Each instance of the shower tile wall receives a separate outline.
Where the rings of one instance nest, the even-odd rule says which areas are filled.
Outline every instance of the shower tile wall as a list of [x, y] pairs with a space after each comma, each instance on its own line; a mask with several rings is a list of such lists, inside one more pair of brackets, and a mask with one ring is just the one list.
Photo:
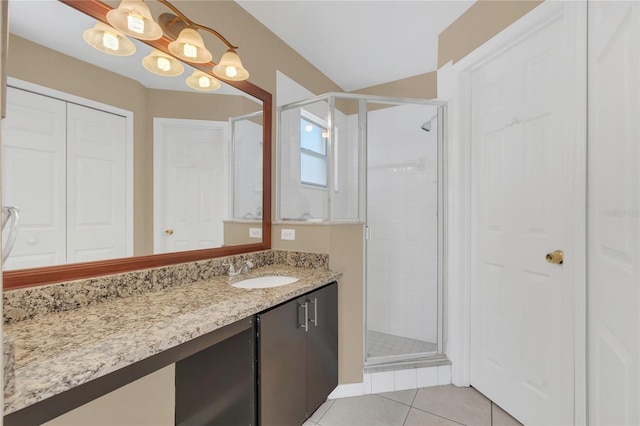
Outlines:
[[368, 113], [368, 181], [367, 208], [371, 239], [368, 244], [367, 265], [367, 320], [368, 330], [431, 342], [437, 342], [437, 126], [434, 119], [431, 131], [426, 133], [420, 126], [435, 114], [435, 108], [427, 106], [405, 105], [380, 109]]

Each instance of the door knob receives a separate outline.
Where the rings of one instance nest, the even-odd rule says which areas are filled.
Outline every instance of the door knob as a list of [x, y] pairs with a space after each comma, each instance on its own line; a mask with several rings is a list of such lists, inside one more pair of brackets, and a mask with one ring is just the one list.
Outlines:
[[563, 264], [563, 261], [564, 255], [562, 250], [556, 250], [552, 252], [547, 254], [546, 257], [547, 262], [554, 264]]
[[172, 230], [174, 229], [166, 229], [165, 232], [166, 235], [172, 235], [174, 231]]

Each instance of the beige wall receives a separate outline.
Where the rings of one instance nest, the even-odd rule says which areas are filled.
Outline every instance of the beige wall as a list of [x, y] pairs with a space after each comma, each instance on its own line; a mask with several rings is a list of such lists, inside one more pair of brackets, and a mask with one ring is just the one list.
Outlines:
[[542, 3], [542, 0], [479, 0], [440, 34], [438, 46], [438, 67], [441, 67], [450, 61], [456, 62], [463, 58], [504, 29], [537, 6]]
[[[273, 224], [272, 248], [286, 250], [297, 250], [330, 254], [330, 269], [344, 273], [338, 285], [339, 349], [339, 383], [343, 384], [354, 383], [361, 383], [363, 379], [363, 341], [364, 337], [363, 324], [364, 314], [363, 273], [364, 260], [363, 253], [364, 229], [363, 225], [309, 225]], [[297, 238], [293, 241], [280, 239], [281, 229], [295, 229]]]
[[46, 426], [110, 426], [119, 425], [152, 426], [174, 425], [175, 401], [175, 363], [131, 383], [45, 423]]
[[358, 94], [397, 97], [415, 98], [422, 99], [434, 99], [437, 95], [437, 73], [434, 71], [419, 75], [370, 87], [352, 92]]
[[223, 233], [225, 246], [234, 245], [259, 243], [261, 240], [249, 237], [250, 228], [262, 228], [262, 223], [258, 222], [252, 223], [242, 222], [224, 221], [224, 229]]

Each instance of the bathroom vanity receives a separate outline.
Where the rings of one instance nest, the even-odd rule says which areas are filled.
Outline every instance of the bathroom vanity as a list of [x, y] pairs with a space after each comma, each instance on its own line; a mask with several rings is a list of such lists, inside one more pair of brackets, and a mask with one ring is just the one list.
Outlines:
[[301, 424], [324, 402], [329, 394], [338, 384], [337, 352], [338, 348], [337, 285], [332, 284], [257, 315], [259, 358], [259, 402], [260, 424], [264, 426], [272, 426]]
[[[318, 365], [326, 369], [318, 374], [332, 378], [323, 388], [322, 402], [337, 383], [337, 279], [342, 275], [328, 270], [328, 258], [323, 255], [271, 250], [228, 258], [223, 258], [113, 276], [14, 291], [5, 293], [5, 331], [15, 344], [15, 393], [5, 400], [5, 425], [40, 424], [175, 362], [176, 408], [175, 424], [226, 424], [244, 414], [243, 424], [259, 424], [261, 394], [273, 379], [273, 375], [263, 382], [258, 374], [266, 371], [266, 364], [257, 363], [262, 355], [276, 362], [284, 350], [269, 340], [270, 336], [257, 333], [256, 320], [292, 303], [308, 302], [306, 319], [301, 316], [294, 318], [294, 328], [307, 321], [309, 332], [302, 330], [307, 340], [309, 365], [319, 355], [326, 356]], [[300, 278], [296, 283], [272, 288], [250, 290], [231, 287], [235, 280], [264, 275], [284, 275]], [[248, 258], [257, 266], [245, 276], [236, 279], [226, 276], [223, 264], [231, 261], [237, 264]], [[102, 300], [85, 300], [87, 296], [113, 292]], [[326, 328], [329, 340], [311, 331]], [[292, 377], [289, 371], [277, 383], [286, 383]], [[311, 385], [309, 392], [299, 389], [299, 393], [314, 394], [315, 388]], [[306, 416], [309, 406], [305, 401], [302, 407]], [[317, 311], [309, 305], [312, 300], [316, 300]], [[272, 369], [287, 370], [272, 363]], [[277, 354], [268, 355], [270, 350], [278, 350]]]

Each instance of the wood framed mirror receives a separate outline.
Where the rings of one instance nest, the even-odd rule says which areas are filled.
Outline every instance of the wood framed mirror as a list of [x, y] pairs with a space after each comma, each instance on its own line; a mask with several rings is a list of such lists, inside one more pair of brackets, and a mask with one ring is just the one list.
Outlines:
[[[19, 268], [11, 270], [3, 270], [3, 285], [5, 290], [111, 274], [201, 260], [262, 250], [271, 249], [271, 148], [272, 98], [270, 93], [247, 81], [223, 81], [223, 84], [261, 103], [261, 110], [242, 115], [242, 109], [236, 108], [229, 117], [230, 135], [231, 127], [238, 128], [245, 123], [261, 126], [261, 150], [259, 157], [252, 156], [250, 161], [261, 161], [261, 176], [246, 183], [255, 190], [255, 194], [261, 192], [261, 201], [254, 198], [252, 207], [243, 215], [236, 216], [232, 214], [227, 217], [242, 222], [253, 223], [261, 231], [262, 239], [252, 244], [250, 239], [238, 239], [230, 246], [225, 242], [219, 247], [191, 250], [185, 250], [156, 254], [146, 254], [145, 250], [132, 251], [132, 256], [93, 261], [67, 263], [50, 266]], [[106, 13], [113, 7], [98, 0], [60, 0], [60, 4], [80, 12], [98, 21], [106, 22]], [[156, 41], [144, 42], [148, 46], [168, 53], [168, 45], [171, 41], [166, 36]], [[153, 220], [154, 215], [147, 214], [141, 219], [133, 220], [134, 226], [149, 226], [148, 222]], [[187, 65], [210, 74], [214, 63], [200, 65], [192, 64]], [[227, 202], [232, 210], [238, 203], [238, 196], [234, 201], [233, 194], [226, 194], [231, 198]], [[249, 233], [249, 226], [242, 226], [242, 232]], [[137, 185], [133, 190], [133, 197], [137, 198], [141, 194], [136, 194]], [[12, 65], [10, 53], [8, 63], [8, 67], [11, 72]], [[156, 239], [158, 236], [157, 225], [153, 231]], [[225, 157], [231, 162], [231, 157]], [[156, 248], [153, 253], [159, 253]], [[11, 3], [9, 13], [11, 17]]]

